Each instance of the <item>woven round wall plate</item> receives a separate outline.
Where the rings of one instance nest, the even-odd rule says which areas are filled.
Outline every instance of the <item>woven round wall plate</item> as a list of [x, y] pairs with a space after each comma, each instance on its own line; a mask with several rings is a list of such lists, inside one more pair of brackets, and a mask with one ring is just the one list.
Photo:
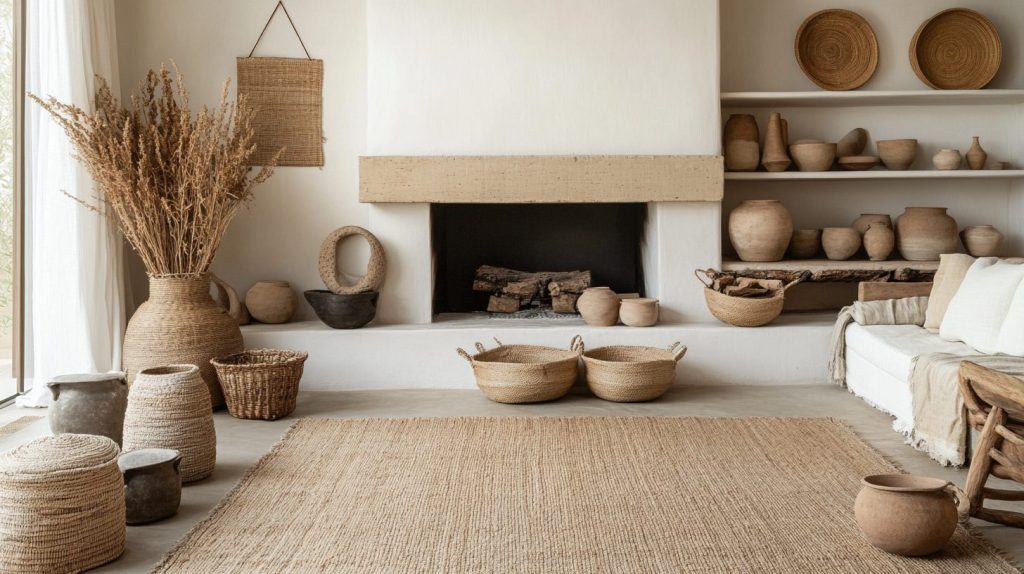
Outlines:
[[796, 59], [804, 73], [816, 84], [824, 89], [838, 91], [855, 89], [866, 83], [875, 72], [878, 62], [878, 44], [874, 31], [863, 17], [852, 11], [840, 9], [828, 9], [812, 14], [801, 25], [796, 35], [795, 46]]
[[1000, 68], [1002, 57], [1002, 44], [998, 31], [992, 22], [980, 13], [964, 8], [954, 8], [940, 12], [922, 23], [916, 32], [910, 44], [910, 62], [915, 73], [925, 84], [935, 89], [980, 89], [989, 84]]

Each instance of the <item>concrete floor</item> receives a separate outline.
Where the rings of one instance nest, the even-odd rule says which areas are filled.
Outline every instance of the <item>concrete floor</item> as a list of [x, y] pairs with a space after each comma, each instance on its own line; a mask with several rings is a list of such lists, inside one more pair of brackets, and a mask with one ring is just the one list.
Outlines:
[[[271, 422], [237, 420], [222, 412], [217, 413], [218, 461], [213, 477], [185, 488], [179, 513], [171, 519], [152, 525], [128, 527], [127, 552], [117, 561], [94, 571], [98, 573], [144, 573], [186, 533], [191, 526], [202, 519], [242, 476], [281, 436], [295, 418], [313, 416], [339, 418], [469, 416], [597, 416], [601, 415], [680, 416], [829, 416], [843, 419], [865, 440], [909, 472], [944, 478], [963, 486], [967, 471], [943, 468], [903, 443], [903, 438], [890, 429], [891, 417], [871, 408], [841, 388], [821, 385], [813, 386], [726, 386], [704, 387], [679, 386], [657, 402], [640, 404], [615, 404], [593, 398], [583, 389], [560, 401], [541, 405], [515, 406], [492, 403], [475, 391], [455, 390], [430, 390], [311, 392], [301, 393], [297, 410], [289, 419]], [[975, 521], [976, 530], [1024, 565], [1024, 531]], [[0, 439], [0, 449], [6, 450], [49, 431], [44, 419], [13, 435]], [[19, 416], [45, 414], [45, 411], [7, 408], [0, 410], [0, 424]], [[1004, 481], [1001, 487], [1015, 488]]]

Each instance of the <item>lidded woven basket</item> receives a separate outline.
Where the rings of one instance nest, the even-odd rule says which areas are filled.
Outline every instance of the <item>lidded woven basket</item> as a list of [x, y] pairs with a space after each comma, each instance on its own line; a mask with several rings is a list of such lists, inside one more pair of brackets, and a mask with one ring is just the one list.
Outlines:
[[607, 346], [584, 352], [583, 359], [586, 369], [586, 379], [588, 386], [595, 395], [602, 399], [617, 402], [636, 402], [653, 400], [667, 392], [674, 382], [677, 362], [686, 354], [687, 348], [677, 341], [665, 349], [642, 346]]
[[543, 346], [529, 345], [505, 345], [496, 339], [498, 347], [488, 350], [480, 343], [476, 343], [478, 354], [472, 355], [460, 348], [456, 352], [472, 365], [477, 384], [486, 397], [496, 402], [515, 404], [542, 402], [559, 399], [567, 394], [577, 379], [579, 359], [583, 349], [581, 336], [577, 335], [570, 342], [570, 348], [566, 350]]
[[235, 418], [273, 420], [285, 417], [294, 411], [300, 382], [308, 354], [303, 352], [269, 349], [256, 349], [211, 360], [223, 389], [229, 412]]

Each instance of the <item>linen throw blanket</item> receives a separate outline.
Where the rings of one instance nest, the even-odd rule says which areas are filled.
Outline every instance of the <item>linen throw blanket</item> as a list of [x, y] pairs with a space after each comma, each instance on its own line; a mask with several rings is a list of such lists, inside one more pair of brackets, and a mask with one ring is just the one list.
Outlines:
[[854, 322], [861, 325], [924, 325], [928, 297], [905, 298], [864, 302], [857, 301], [841, 310], [833, 329], [828, 364], [828, 375], [834, 384], [845, 386], [846, 372], [845, 345], [845, 335], [847, 327]]

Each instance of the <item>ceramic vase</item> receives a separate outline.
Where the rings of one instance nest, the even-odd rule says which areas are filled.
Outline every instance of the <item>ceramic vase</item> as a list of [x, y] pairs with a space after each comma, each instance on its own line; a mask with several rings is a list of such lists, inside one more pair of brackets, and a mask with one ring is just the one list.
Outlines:
[[177, 511], [180, 504], [182, 483], [179, 467], [183, 457], [177, 450], [158, 448], [145, 448], [122, 454], [117, 461], [124, 478], [124, 491], [126, 507], [126, 524], [133, 525], [152, 523], [173, 516]]
[[125, 335], [123, 353], [123, 366], [130, 386], [139, 371], [146, 368], [181, 363], [197, 365], [207, 386], [213, 406], [218, 407], [224, 404], [223, 394], [210, 360], [215, 357], [229, 355], [242, 351], [243, 343], [239, 324], [210, 296], [210, 277], [205, 274], [195, 277], [150, 277], [150, 299], [142, 304], [129, 321]]
[[876, 475], [866, 477], [862, 481], [862, 487], [855, 500], [854, 510], [856, 522], [868, 540], [875, 546], [887, 552], [905, 556], [922, 556], [934, 553], [943, 548], [956, 530], [959, 512], [967, 511], [965, 494], [945, 480], [907, 475]]
[[792, 162], [787, 153], [786, 136], [781, 115], [777, 112], [771, 112], [767, 128], [763, 153], [761, 163], [768, 172], [781, 172], [786, 170]]
[[870, 260], [875, 261], [883, 261], [888, 259], [895, 247], [895, 234], [891, 227], [882, 223], [873, 223], [863, 235], [863, 244], [866, 252]]
[[976, 226], [967, 226], [960, 234], [961, 239], [968, 253], [975, 257], [984, 257], [997, 256], [1004, 238], [1003, 234], [991, 225], [978, 225]]
[[659, 313], [659, 304], [657, 299], [649, 298], [622, 299], [619, 311], [619, 318], [623, 324], [632, 327], [648, 327], [657, 324]]
[[730, 240], [738, 255], [743, 261], [758, 262], [770, 262], [782, 260], [793, 233], [792, 219], [787, 209], [777, 200], [745, 200], [729, 214], [728, 231]]
[[851, 226], [856, 229], [861, 235], [865, 234], [870, 226], [874, 224], [878, 224], [885, 225], [891, 228], [893, 227], [891, 216], [887, 214], [862, 214], [852, 222]]
[[726, 171], [756, 171], [760, 160], [759, 130], [754, 116], [747, 114], [731, 114], [724, 127], [724, 161]]
[[793, 233], [787, 252], [788, 256], [794, 259], [811, 259], [821, 250], [821, 230], [817, 229], [796, 229]]
[[897, 249], [904, 259], [912, 261], [938, 261], [941, 254], [957, 252], [958, 228], [956, 221], [946, 213], [948, 208], [924, 207], [908, 207], [896, 221], [896, 237]]
[[259, 281], [246, 293], [245, 303], [252, 318], [262, 323], [273, 324], [280, 324], [290, 321], [295, 312], [297, 304], [295, 294], [292, 290], [289, 283], [285, 281]]
[[583, 319], [588, 325], [597, 326], [612, 326], [618, 322], [621, 300], [617, 294], [607, 287], [592, 287], [585, 290], [577, 302], [577, 308]]
[[932, 162], [935, 167], [940, 170], [955, 170], [960, 168], [962, 161], [961, 153], [955, 149], [946, 149], [942, 149], [933, 156]]
[[973, 136], [972, 140], [972, 144], [966, 155], [968, 166], [971, 170], [984, 170], [988, 155], [981, 146], [978, 136]]
[[48, 421], [52, 434], [68, 433], [106, 436], [121, 446], [123, 433], [123, 424], [127, 402], [128, 391], [127, 382], [121, 374], [84, 374], [80, 375], [63, 375], [46, 384], [52, 395], [53, 401], [48, 410]]
[[337, 294], [327, 290], [308, 290], [303, 293], [306, 299], [320, 320], [330, 327], [336, 329], [354, 329], [363, 327], [375, 317], [379, 295], [379, 291], [373, 291], [351, 294]]
[[825, 228], [822, 232], [822, 245], [828, 259], [833, 260], [846, 260], [853, 256], [860, 249], [862, 242], [861, 237], [857, 230], [851, 227], [843, 228]]

